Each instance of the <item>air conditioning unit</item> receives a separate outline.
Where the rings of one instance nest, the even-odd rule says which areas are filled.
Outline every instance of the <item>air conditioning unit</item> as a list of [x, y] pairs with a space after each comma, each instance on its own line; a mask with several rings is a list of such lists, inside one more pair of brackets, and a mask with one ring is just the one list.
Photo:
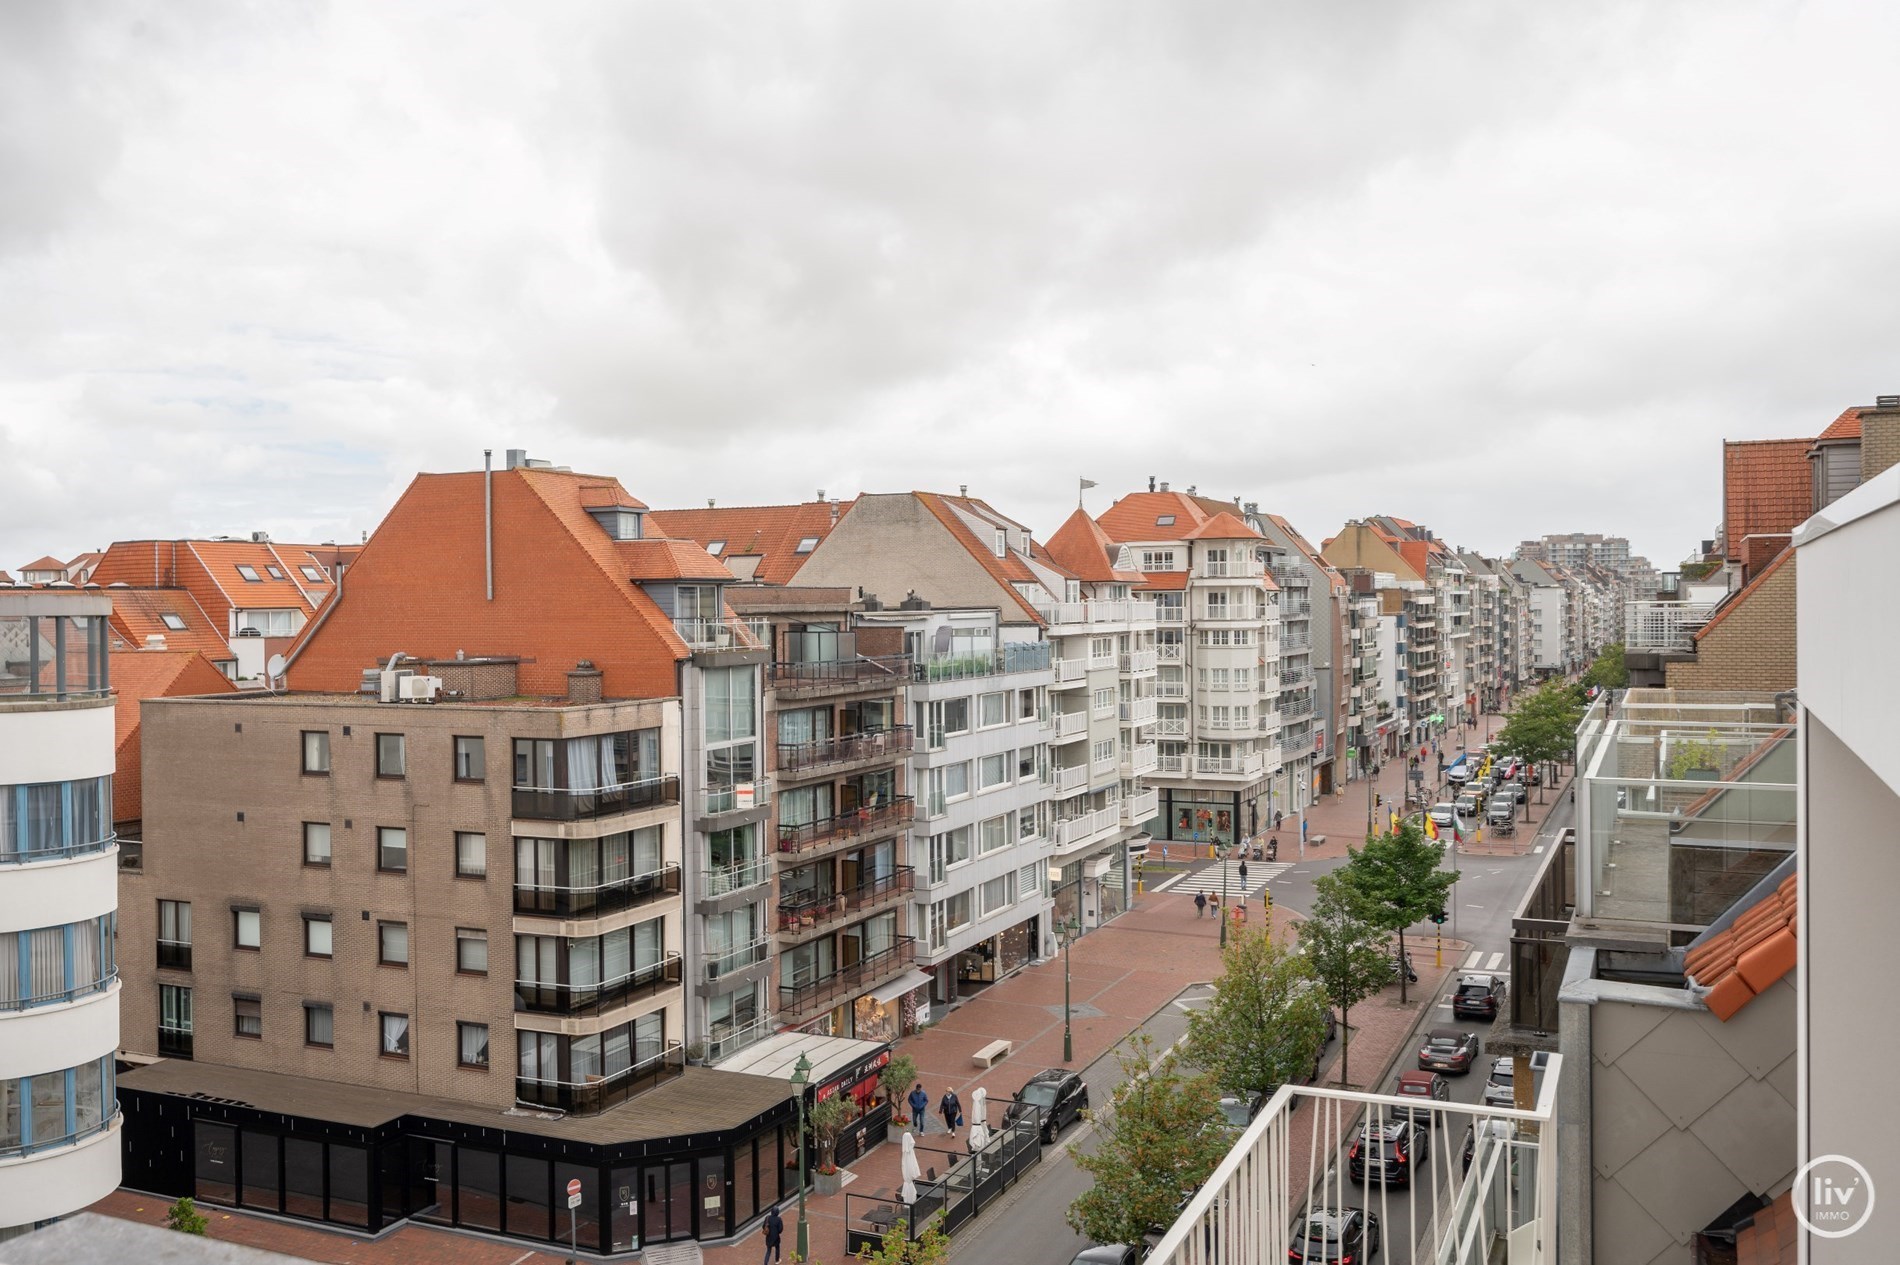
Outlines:
[[380, 672], [379, 701], [386, 703], [396, 703], [401, 697], [401, 683], [415, 676], [414, 669], [385, 669]]
[[398, 683], [398, 698], [400, 702], [433, 703], [442, 689], [443, 682], [440, 677], [425, 675], [411, 675]]

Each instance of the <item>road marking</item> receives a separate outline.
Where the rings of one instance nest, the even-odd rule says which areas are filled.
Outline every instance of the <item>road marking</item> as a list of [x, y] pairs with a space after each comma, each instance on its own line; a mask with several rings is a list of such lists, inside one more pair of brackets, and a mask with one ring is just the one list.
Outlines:
[[1469, 955], [1464, 964], [1464, 969], [1470, 970], [1477, 968], [1483, 957], [1483, 952], [1480, 950], [1472, 950]]
[[1486, 971], [1496, 971], [1501, 967], [1505, 954], [1502, 952], [1495, 952], [1491, 956], [1486, 967]]
[[1476, 909], [1482, 909], [1486, 907], [1481, 904], [1468, 904], [1464, 907]]
[[1533, 848], [1533, 854], [1542, 854], [1545, 850], [1545, 846], [1541, 844], [1538, 845]]
[[1151, 890], [1155, 893], [1158, 894], [1166, 891], [1180, 881], [1186, 875], [1182, 874], [1177, 874], [1157, 885]]

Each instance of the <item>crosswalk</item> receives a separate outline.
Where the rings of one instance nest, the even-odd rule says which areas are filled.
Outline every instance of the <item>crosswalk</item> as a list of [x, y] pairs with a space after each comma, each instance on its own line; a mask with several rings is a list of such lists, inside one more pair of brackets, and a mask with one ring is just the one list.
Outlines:
[[1462, 965], [1461, 969], [1469, 971], [1497, 971], [1502, 968], [1505, 956], [1504, 952], [1493, 952], [1487, 956], [1484, 950], [1473, 950]]
[[1223, 874], [1221, 865], [1213, 865], [1183, 875], [1168, 884], [1167, 890], [1174, 893], [1220, 895], [1224, 891], [1228, 897], [1256, 896], [1269, 880], [1291, 868], [1291, 862], [1248, 862], [1246, 882], [1242, 884], [1238, 863], [1228, 868], [1223, 889]]

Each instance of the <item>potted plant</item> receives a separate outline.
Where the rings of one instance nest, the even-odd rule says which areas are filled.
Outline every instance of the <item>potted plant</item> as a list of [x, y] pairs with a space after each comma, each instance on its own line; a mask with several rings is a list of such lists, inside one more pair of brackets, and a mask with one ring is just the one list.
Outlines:
[[880, 1074], [880, 1086], [892, 1109], [892, 1120], [894, 1124], [902, 1125], [910, 1122], [906, 1097], [910, 1086], [917, 1082], [917, 1067], [914, 1059], [908, 1055], [899, 1055], [893, 1057]]
[[843, 1132], [859, 1114], [857, 1103], [847, 1096], [840, 1094], [814, 1105], [807, 1114], [807, 1126], [818, 1150], [813, 1186], [819, 1195], [837, 1194], [842, 1187], [842, 1173], [835, 1161], [836, 1144]]

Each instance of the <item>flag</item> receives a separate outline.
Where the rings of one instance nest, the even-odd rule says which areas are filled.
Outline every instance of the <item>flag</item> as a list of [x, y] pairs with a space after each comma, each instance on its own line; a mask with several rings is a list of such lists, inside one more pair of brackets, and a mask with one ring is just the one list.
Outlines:
[[1439, 828], [1435, 820], [1427, 813], [1424, 818], [1425, 830], [1428, 838], [1435, 841], [1439, 838]]
[[1080, 489], [1085, 490], [1099, 486], [1097, 482], [1083, 477], [1080, 481]]

